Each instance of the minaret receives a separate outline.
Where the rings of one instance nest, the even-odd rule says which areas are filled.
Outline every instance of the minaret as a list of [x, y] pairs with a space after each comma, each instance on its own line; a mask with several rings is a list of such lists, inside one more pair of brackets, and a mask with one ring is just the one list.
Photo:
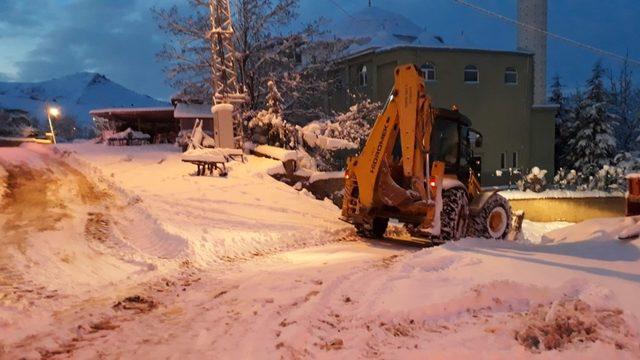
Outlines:
[[[547, 36], [545, 33], [520, 25], [518, 28], [518, 49], [534, 53], [534, 104], [542, 104], [546, 103]], [[518, 0], [518, 21], [544, 31], [547, 31], [547, 0]]]

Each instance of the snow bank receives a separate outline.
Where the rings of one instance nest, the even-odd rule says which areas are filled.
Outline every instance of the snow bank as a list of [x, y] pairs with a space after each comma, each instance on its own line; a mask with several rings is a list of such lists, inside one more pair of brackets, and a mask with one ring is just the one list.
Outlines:
[[[190, 176], [193, 171], [192, 165], [181, 162], [182, 154], [173, 146], [158, 145], [136, 148], [103, 147], [90, 144], [65, 144], [63, 148], [77, 152], [76, 156], [83, 161], [98, 174], [104, 174], [125, 192], [139, 196], [146, 209], [167, 232], [186, 240], [189, 261], [199, 266], [210, 266], [226, 259], [246, 258], [260, 254], [312, 244], [320, 244], [333, 241], [346, 232], [351, 231], [351, 227], [338, 220], [340, 210], [329, 202], [318, 201], [269, 176], [267, 171], [283, 163], [272, 159], [254, 156], [246, 156], [246, 163], [228, 162], [229, 177], [225, 178], [205, 178]], [[295, 159], [296, 152], [268, 146], [258, 146], [261, 150], [281, 159]]]
[[333, 179], [343, 179], [344, 177], [344, 172], [340, 171], [337, 171], [333, 172], [314, 172], [310, 177], [308, 181], [309, 183], [313, 183], [317, 181]]
[[258, 145], [252, 150], [259, 154], [267, 156], [273, 159], [280, 160], [280, 161], [297, 160], [298, 156], [297, 152], [294, 150], [287, 150], [282, 148], [266, 145]]
[[508, 190], [500, 191], [501, 195], [510, 200], [531, 199], [551, 199], [556, 198], [560, 199], [565, 198], [577, 198], [610, 197], [621, 197], [625, 195], [620, 192], [609, 192], [593, 190], [589, 191], [580, 191], [558, 190], [548, 190], [538, 193], [530, 191]]
[[0, 204], [7, 190], [8, 173], [7, 172], [4, 167], [0, 163]]

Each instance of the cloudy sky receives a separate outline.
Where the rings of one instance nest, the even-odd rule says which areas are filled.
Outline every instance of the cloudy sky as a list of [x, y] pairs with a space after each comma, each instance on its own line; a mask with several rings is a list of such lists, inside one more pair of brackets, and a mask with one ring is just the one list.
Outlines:
[[[166, 84], [162, 71], [163, 64], [157, 62], [155, 55], [167, 39], [159, 32], [149, 10], [153, 6], [161, 7], [184, 3], [188, 0], [0, 0], [0, 81], [37, 81], [81, 71], [97, 71], [136, 91], [165, 99], [175, 92]], [[640, 59], [640, 0], [550, 0], [549, 31], [617, 53], [624, 54], [628, 52], [630, 57]], [[456, 4], [453, 0], [372, 0], [375, 6], [402, 13], [430, 32], [443, 35], [445, 39], [456, 36], [462, 31], [476, 46], [489, 48], [514, 49], [516, 34], [514, 27]], [[587, 77], [591, 66], [599, 57], [581, 49], [577, 49], [555, 40], [549, 40], [549, 75], [559, 74], [564, 77], [570, 87], [578, 86]], [[341, 22], [350, 14], [367, 5], [367, 0], [333, 0], [344, 10], [338, 9], [331, 0], [301, 0], [299, 22], [309, 21], [320, 15]], [[512, 18], [516, 17], [516, 0], [468, 0], [471, 2]], [[604, 61], [609, 66], [616, 66], [616, 61]], [[640, 74], [640, 68], [635, 68], [636, 74]]]

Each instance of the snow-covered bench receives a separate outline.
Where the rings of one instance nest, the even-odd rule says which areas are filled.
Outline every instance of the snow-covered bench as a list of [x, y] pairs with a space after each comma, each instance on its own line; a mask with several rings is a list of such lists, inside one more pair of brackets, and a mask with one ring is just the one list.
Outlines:
[[129, 128], [124, 131], [111, 135], [107, 140], [108, 145], [117, 145], [121, 146], [126, 145], [128, 146], [133, 145], [138, 145], [149, 144], [151, 139], [150, 135], [137, 131], [135, 131]]
[[182, 155], [182, 161], [185, 162], [195, 164], [197, 168], [196, 176], [204, 176], [207, 172], [212, 176], [214, 169], [218, 171], [220, 176], [227, 176], [228, 172], [225, 164], [231, 160], [238, 160], [239, 157], [242, 162], [244, 162], [244, 155], [241, 149], [208, 148], [202, 148], [189, 150]]

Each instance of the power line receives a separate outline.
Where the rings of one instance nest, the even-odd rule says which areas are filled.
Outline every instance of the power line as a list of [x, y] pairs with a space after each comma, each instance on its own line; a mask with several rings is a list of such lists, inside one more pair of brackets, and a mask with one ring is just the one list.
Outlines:
[[488, 16], [494, 17], [506, 22], [526, 28], [530, 30], [542, 33], [550, 37], [590, 51], [601, 55], [610, 57], [620, 61], [627, 61], [628, 63], [640, 66], [640, 60], [634, 59], [611, 52], [591, 45], [574, 40], [548, 31], [516, 20], [497, 13], [468, 2], [463, 0], [450, 0], [454, 2], [467, 7]]
[[333, 5], [348, 16], [354, 19], [356, 18], [352, 15], [338, 3], [334, 0], [329, 0]]

